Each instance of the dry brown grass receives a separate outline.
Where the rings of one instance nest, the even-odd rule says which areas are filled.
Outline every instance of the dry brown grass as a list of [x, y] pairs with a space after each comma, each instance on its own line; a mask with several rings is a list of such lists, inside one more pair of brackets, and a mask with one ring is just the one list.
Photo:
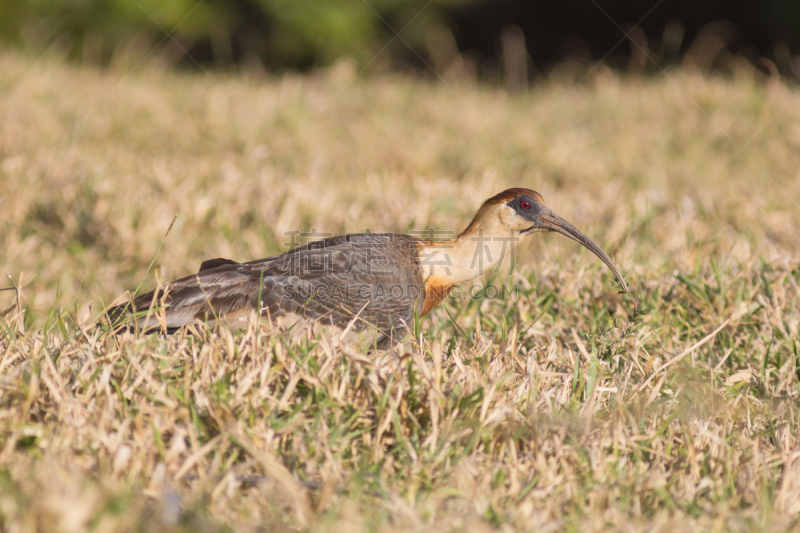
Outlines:
[[[149, 65], [132, 72], [101, 72], [0, 54], [0, 270], [23, 289], [0, 294], [0, 402], [0, 527], [5, 531], [282, 531], [532, 530], [729, 531], [797, 529], [800, 510], [799, 342], [800, 102], [793, 87], [765, 82], [745, 66], [731, 79], [712, 79], [684, 70], [650, 79], [624, 79], [599, 67], [576, 89], [570, 80], [553, 79], [515, 97], [490, 88], [385, 76], [355, 79], [345, 63], [308, 77], [176, 74]], [[462, 227], [482, 199], [508, 186], [533, 187], [560, 213], [598, 241], [618, 261], [641, 307], [616, 293], [607, 269], [587, 252], [554, 235], [538, 238], [521, 248], [511, 282], [521, 287], [516, 299], [448, 302], [420, 323], [414, 337], [392, 351], [369, 354], [323, 342], [297, 343], [266, 335], [255, 321], [243, 332], [196, 330], [165, 339], [129, 334], [106, 337], [92, 326], [103, 305], [137, 287], [161, 245], [154, 271], [165, 279], [191, 273], [207, 257], [257, 258], [281, 251], [287, 230], [315, 228], [330, 232]]]

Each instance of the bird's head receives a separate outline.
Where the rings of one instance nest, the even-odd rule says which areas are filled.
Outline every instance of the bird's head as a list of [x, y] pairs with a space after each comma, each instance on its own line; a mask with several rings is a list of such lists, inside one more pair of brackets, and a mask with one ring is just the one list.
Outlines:
[[537, 191], [521, 188], [513, 188], [502, 192], [484, 202], [473, 220], [463, 234], [469, 233], [480, 227], [491, 227], [504, 233], [519, 238], [535, 233], [546, 232], [557, 232], [581, 244], [602, 260], [614, 273], [624, 291], [628, 294], [628, 287], [615, 263], [602, 249], [584, 234], [546, 206], [543, 198]]

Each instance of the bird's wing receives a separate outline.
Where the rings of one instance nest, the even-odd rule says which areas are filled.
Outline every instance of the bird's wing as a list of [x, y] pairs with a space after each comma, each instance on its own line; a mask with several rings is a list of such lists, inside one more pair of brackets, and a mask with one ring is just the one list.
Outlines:
[[249, 299], [258, 289], [258, 277], [254, 278], [246, 269], [241, 269], [239, 264], [225, 264], [217, 267], [202, 269], [196, 274], [174, 281], [166, 286], [142, 295], [134, 299], [132, 304], [125, 304], [112, 309], [109, 313], [112, 323], [118, 322], [120, 317], [135, 311], [140, 328], [146, 329], [161, 326], [171, 329], [177, 328], [197, 320], [216, 320], [222, 318], [229, 320], [246, 315], [255, 303]]
[[213, 259], [207, 260], [200, 264], [199, 272], [216, 268], [220, 266], [229, 265], [234, 265], [238, 264], [237, 262], [229, 259], [221, 258], [217, 258]]
[[[147, 329], [165, 325], [169, 330], [197, 320], [214, 320], [231, 321], [247, 315], [251, 309], [259, 309], [261, 313], [270, 317], [295, 316], [344, 328], [354, 319], [353, 328], [357, 330], [373, 327], [386, 334], [405, 328], [410, 322], [415, 306], [420, 307], [424, 298], [421, 275], [417, 269], [416, 248], [412, 238], [394, 234], [364, 234], [326, 239], [274, 257], [245, 263], [216, 259], [203, 263], [199, 273], [176, 281], [163, 288], [136, 298], [133, 303], [138, 315], [154, 304], [158, 308], [147, 321], [140, 319], [140, 327]], [[114, 319], [124, 311], [118, 308], [109, 313]]]
[[296, 315], [326, 324], [345, 328], [352, 320], [355, 331], [375, 327], [386, 336], [409, 325], [415, 308], [423, 300], [421, 275], [417, 272], [416, 251], [409, 239], [394, 234], [363, 234], [334, 238], [290, 252], [268, 263], [265, 267], [260, 301], [262, 312], [271, 316]]

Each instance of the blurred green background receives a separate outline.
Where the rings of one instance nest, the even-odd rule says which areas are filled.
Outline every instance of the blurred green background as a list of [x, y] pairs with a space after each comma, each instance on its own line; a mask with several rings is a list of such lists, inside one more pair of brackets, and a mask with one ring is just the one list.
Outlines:
[[532, 81], [563, 61], [604, 62], [615, 68], [643, 73], [654, 72], [690, 57], [701, 69], [727, 70], [726, 53], [745, 58], [766, 72], [797, 78], [800, 61], [794, 54], [800, 50], [800, 3], [781, 0], [710, 0], [700, 3], [684, 0], [564, 0], [557, 2], [538, 0], [31, 0], [0, 0], [0, 44], [34, 51], [51, 50], [83, 63], [109, 65], [125, 57], [153, 54], [179, 67], [250, 65], [263, 67], [270, 71], [305, 70], [330, 64], [340, 57], [352, 58], [361, 67], [408, 70], [431, 75], [443, 73], [457, 56], [465, 73], [486, 79], [501, 78], [508, 69], [524, 81]]
[[426, 32], [440, 21], [440, 8], [454, 0], [370, 0], [369, 4], [358, 0], [205, 0], [1, 0], [0, 5], [0, 41], [29, 49], [56, 48], [75, 60], [106, 64], [127, 48], [162, 44], [162, 54], [176, 62], [190, 66], [194, 59], [201, 63], [261, 62], [270, 69], [305, 69], [315, 65], [329, 64], [339, 57], [348, 56], [365, 65], [393, 35], [389, 26], [401, 28], [413, 20], [414, 24], [404, 32], [403, 38], [413, 46], [420, 46]]

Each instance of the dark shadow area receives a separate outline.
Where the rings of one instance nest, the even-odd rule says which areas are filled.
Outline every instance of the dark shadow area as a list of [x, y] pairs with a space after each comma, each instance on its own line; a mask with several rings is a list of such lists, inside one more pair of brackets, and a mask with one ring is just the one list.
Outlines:
[[260, 0], [165, 0], [159, 3], [122, 0], [24, 0], [0, 3], [0, 43], [30, 49], [54, 49], [75, 61], [106, 66], [126, 53], [151, 50], [155, 45], [166, 60], [179, 67], [259, 65], [270, 71], [306, 70], [331, 64], [341, 57], [353, 58], [359, 65], [382, 69], [405, 70], [431, 75], [430, 67], [440, 74], [456, 64], [461, 74], [486, 80], [503, 79], [510, 88], [519, 87], [567, 60], [584, 64], [601, 61], [613, 68], [638, 73], [658, 72], [661, 68], [687, 60], [703, 70], [730, 70], [725, 58], [743, 58], [771, 73], [796, 78], [800, 67], [793, 53], [800, 53], [800, 3], [783, 1], [709, 0], [703, 3], [686, 0], [565, 0], [556, 2], [543, 0], [340, 0], [335, 2]]
[[[453, 6], [445, 10], [447, 25], [452, 30], [461, 53], [472, 54], [480, 62], [482, 72], [491, 76], [502, 65], [503, 45], [502, 32], [510, 26], [518, 26], [524, 35], [526, 49], [534, 65], [543, 70], [566, 59], [586, 61], [603, 61], [616, 68], [628, 69], [634, 56], [643, 49], [649, 50], [650, 69], [675, 63], [690, 53], [697, 55], [709, 54], [704, 48], [717, 46], [756, 63], [762, 57], [773, 60], [784, 75], [795, 75], [794, 59], [791, 54], [800, 51], [800, 3], [771, 0], [760, 2], [741, 0], [711, 0], [704, 2], [693, 2], [689, 0], [651, 0], [629, 1], [607, 0], [565, 0], [557, 2], [509, 0], [481, 0]], [[711, 69], [715, 58], [710, 58], [711, 64], [699, 65]]]

